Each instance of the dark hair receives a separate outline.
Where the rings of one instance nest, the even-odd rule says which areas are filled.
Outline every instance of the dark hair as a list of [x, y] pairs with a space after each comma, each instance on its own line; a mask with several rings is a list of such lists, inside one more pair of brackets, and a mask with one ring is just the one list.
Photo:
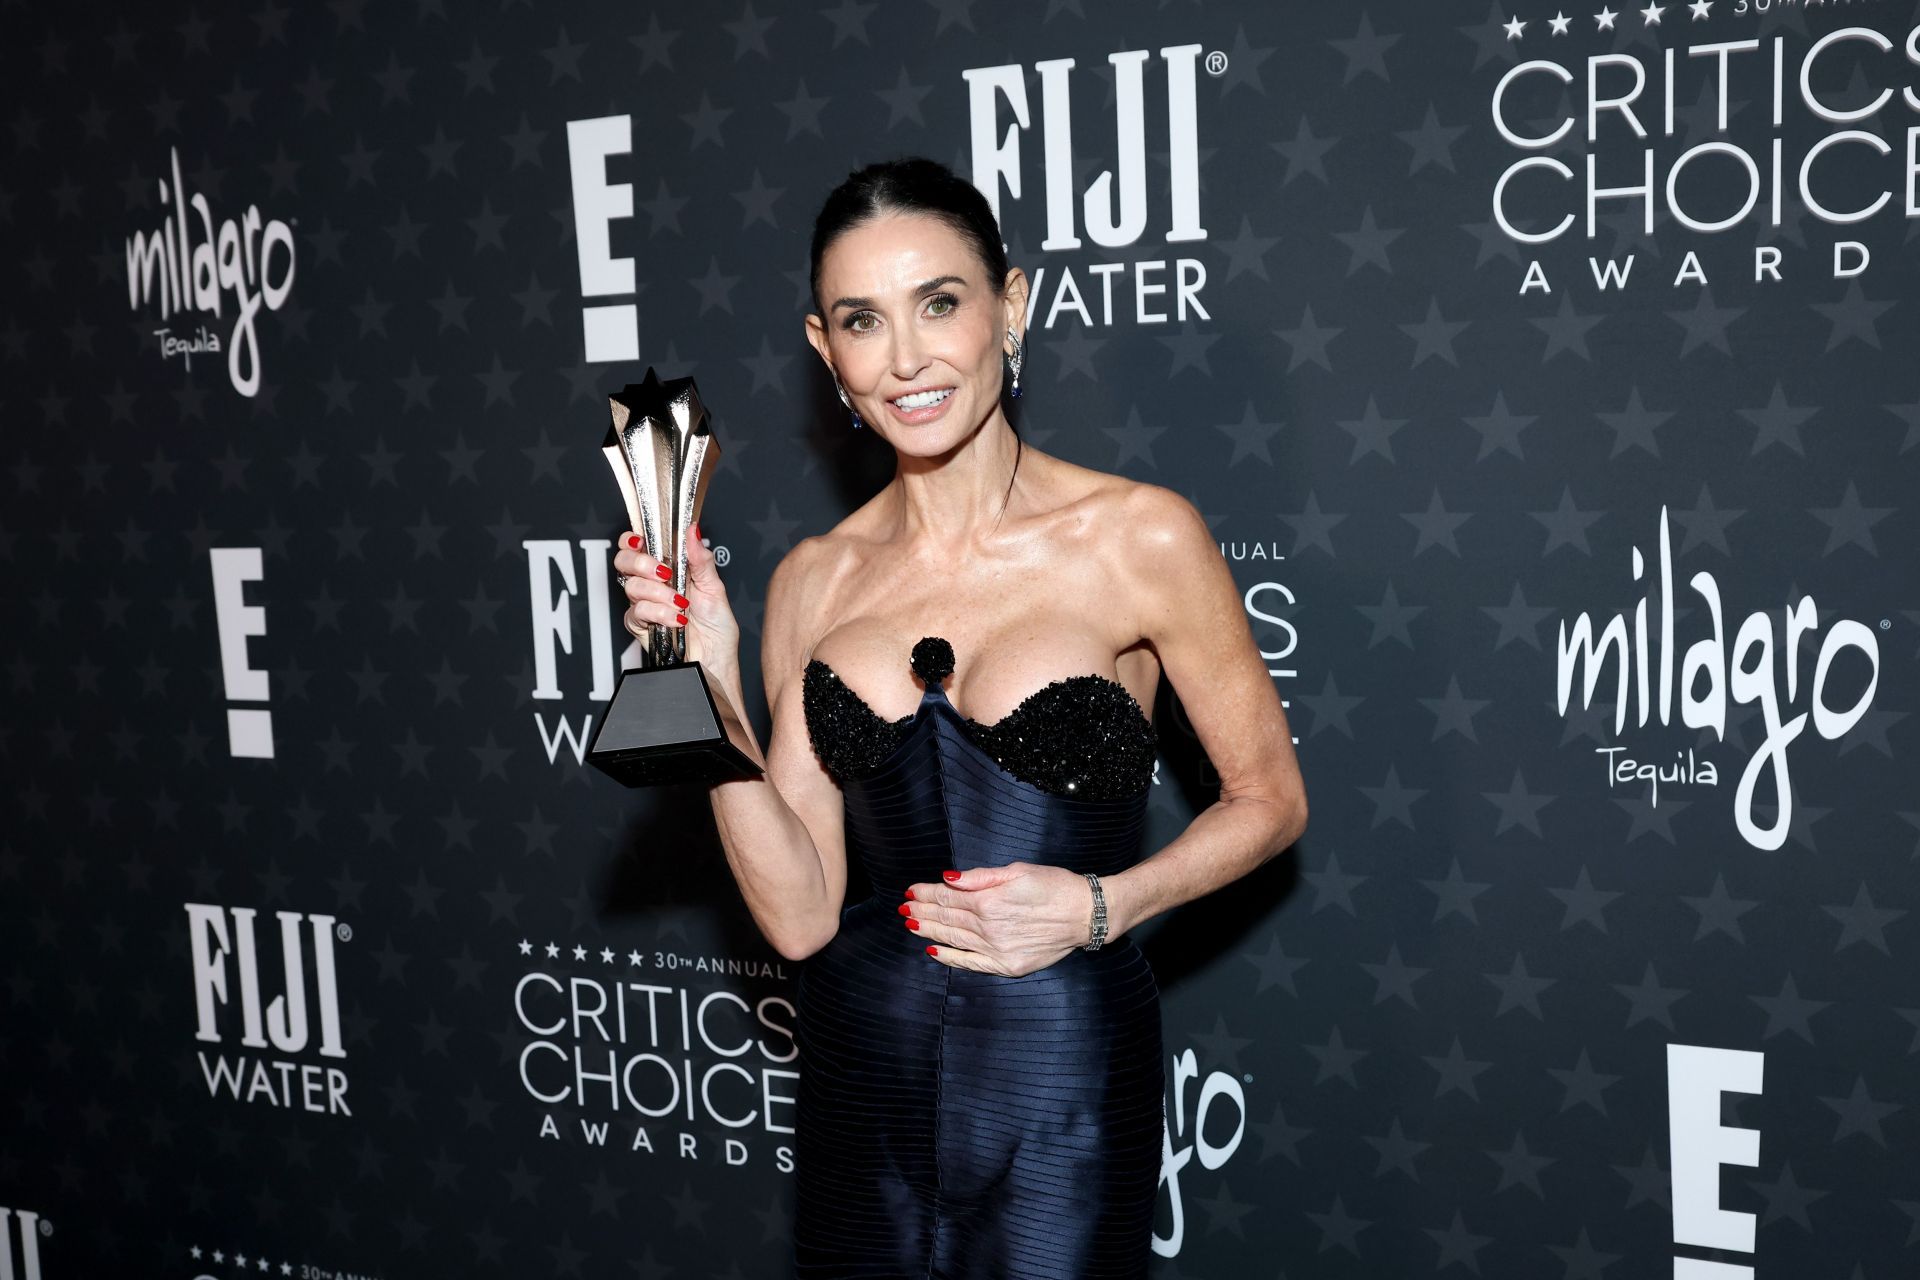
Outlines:
[[[916, 213], [940, 219], [966, 240], [982, 264], [990, 292], [997, 297], [1003, 294], [1009, 263], [992, 208], [977, 187], [937, 161], [917, 155], [870, 164], [850, 174], [827, 197], [814, 221], [810, 258], [810, 287], [816, 307], [825, 315], [819, 294], [819, 274], [825, 250], [850, 229], [888, 213]], [[1013, 475], [1017, 473], [1023, 443], [1015, 429], [1017, 450]], [[1014, 480], [1010, 475], [1008, 495]]]
[[941, 163], [917, 156], [875, 163], [853, 172], [829, 194], [815, 220], [811, 245], [810, 287], [821, 314], [826, 314], [818, 293], [820, 267], [825, 251], [839, 236], [856, 226], [886, 214], [896, 212], [919, 213], [940, 219], [967, 240], [984, 267], [990, 291], [998, 297], [1010, 268], [995, 216], [981, 191]]

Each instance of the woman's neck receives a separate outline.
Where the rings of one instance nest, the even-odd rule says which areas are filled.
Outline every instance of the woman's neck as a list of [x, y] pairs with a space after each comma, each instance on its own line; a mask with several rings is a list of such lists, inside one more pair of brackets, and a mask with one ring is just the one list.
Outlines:
[[976, 544], [1004, 519], [1017, 452], [1024, 448], [998, 409], [981, 428], [948, 453], [930, 457], [899, 454], [889, 513], [895, 541], [910, 552], [919, 549], [934, 557], [945, 557]]

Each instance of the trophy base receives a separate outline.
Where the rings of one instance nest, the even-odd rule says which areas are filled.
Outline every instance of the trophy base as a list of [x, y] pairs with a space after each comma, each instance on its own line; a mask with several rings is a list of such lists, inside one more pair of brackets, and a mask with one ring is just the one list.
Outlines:
[[765, 774], [734, 738], [746, 732], [723, 697], [715, 696], [698, 661], [624, 671], [586, 752], [586, 761], [630, 788], [683, 784], [707, 785]]

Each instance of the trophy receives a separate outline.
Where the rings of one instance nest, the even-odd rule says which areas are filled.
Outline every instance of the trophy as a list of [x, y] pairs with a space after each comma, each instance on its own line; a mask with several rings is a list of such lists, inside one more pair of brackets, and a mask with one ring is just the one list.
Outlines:
[[[642, 667], [624, 670], [587, 750], [587, 761], [629, 787], [690, 783], [711, 784], [765, 773], [743, 747], [750, 735], [723, 692], [716, 694], [699, 662], [687, 660], [685, 628], [648, 622], [640, 636]], [[644, 380], [608, 397], [612, 419], [602, 448], [621, 488], [633, 530], [642, 537], [647, 552], [671, 568], [673, 589], [684, 596], [689, 582], [686, 540], [689, 527], [697, 522], [709, 479], [708, 465], [721, 453], [692, 378], [660, 380], [650, 366]]]

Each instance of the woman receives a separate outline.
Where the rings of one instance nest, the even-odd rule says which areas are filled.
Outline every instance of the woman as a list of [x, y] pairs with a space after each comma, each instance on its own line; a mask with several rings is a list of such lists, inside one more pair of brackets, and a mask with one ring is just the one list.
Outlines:
[[[1237, 879], [1292, 843], [1306, 826], [1306, 803], [1282, 706], [1251, 637], [1237, 588], [1202, 518], [1176, 493], [1024, 451], [1002, 407], [1022, 370], [1028, 279], [1007, 263], [993, 214], [978, 190], [932, 160], [910, 159], [863, 168], [830, 194], [814, 226], [809, 337], [852, 416], [897, 452], [894, 479], [831, 532], [802, 540], [776, 568], [768, 587], [760, 661], [773, 723], [761, 777], [715, 785], [712, 806], [730, 865], [760, 929], [785, 958], [802, 962], [796, 993], [800, 1080], [795, 1108], [796, 1274], [802, 1277], [1012, 1277], [1053, 1280], [1146, 1276], [1161, 1160], [1164, 1080], [1158, 989], [1132, 927]], [[630, 533], [614, 559], [631, 602], [624, 621], [688, 626], [688, 652], [739, 708], [738, 630], [708, 548], [689, 539], [689, 594], [676, 595]], [[1164, 669], [1222, 780], [1221, 798], [1153, 858], [1139, 858], [1157, 738], [1148, 712]], [[849, 856], [860, 859], [875, 893], [845, 904]]]

